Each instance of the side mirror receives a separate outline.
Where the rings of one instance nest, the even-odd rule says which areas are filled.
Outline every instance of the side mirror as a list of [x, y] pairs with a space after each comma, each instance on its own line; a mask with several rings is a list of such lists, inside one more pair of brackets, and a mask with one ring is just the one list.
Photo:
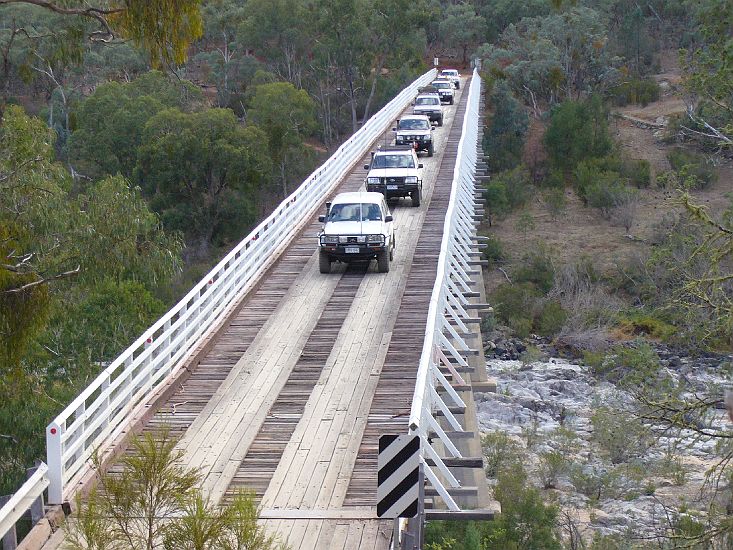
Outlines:
[[385, 222], [392, 222], [393, 220], [393, 216], [391, 215], [387, 215], [385, 218]]
[[364, 164], [364, 168], [365, 170], [369, 170], [369, 164]]
[[423, 164], [421, 163], [419, 163], [418, 166], [418, 168], [423, 168]]
[[326, 216], [324, 215], [319, 215], [318, 220], [320, 223], [324, 223], [326, 219]]
[[397, 130], [396, 126], [395, 128], [394, 126], [392, 129], [393, 132], [396, 132]]
[[430, 129], [432, 131], [434, 131], [436, 127], [435, 126], [431, 126]]

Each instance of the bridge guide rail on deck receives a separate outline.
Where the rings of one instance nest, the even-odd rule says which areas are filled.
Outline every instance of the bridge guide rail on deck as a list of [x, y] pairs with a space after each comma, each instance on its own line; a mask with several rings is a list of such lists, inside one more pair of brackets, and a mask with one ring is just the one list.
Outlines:
[[[425, 477], [451, 512], [460, 512], [461, 508], [450, 495], [449, 488], [459, 488], [461, 484], [429, 442], [428, 435], [434, 432], [446, 451], [454, 458], [464, 458], [435, 416], [441, 414], [454, 431], [461, 432], [465, 430], [450, 408], [454, 407], [465, 408], [464, 402], [441, 371], [441, 366], [448, 369], [457, 385], [466, 384], [454, 366], [469, 367], [462, 353], [471, 352], [465, 338], [472, 332], [465, 322], [471, 317], [468, 312], [470, 302], [466, 295], [470, 295], [472, 251], [475, 246], [477, 206], [475, 202], [476, 184], [475, 177], [479, 143], [479, 117], [481, 78], [475, 70], [472, 78], [454, 172], [450, 199], [445, 218], [443, 236], [436, 277], [428, 313], [424, 343], [419, 364], [409, 423], [409, 434], [421, 436], [421, 450]], [[439, 387], [445, 392], [442, 396], [438, 391]]]
[[151, 390], [185, 362], [214, 328], [223, 315], [234, 306], [238, 297], [251, 288], [345, 174], [368, 150], [371, 143], [388, 128], [417, 93], [417, 89], [433, 79], [437, 71], [433, 69], [414, 81], [375, 115], [312, 174], [267, 218], [245, 238], [180, 301], [106, 368], [87, 388], [48, 425], [46, 432], [49, 485], [48, 500], [49, 504], [59, 504], [68, 498], [75, 485], [90, 468], [92, 453], [124, 432], [128, 420], [135, 409], [145, 402]]

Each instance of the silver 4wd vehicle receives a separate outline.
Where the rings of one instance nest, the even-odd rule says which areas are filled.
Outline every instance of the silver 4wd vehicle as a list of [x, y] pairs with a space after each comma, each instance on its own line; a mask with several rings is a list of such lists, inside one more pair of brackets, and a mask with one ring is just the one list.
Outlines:
[[449, 80], [443, 79], [432, 81], [431, 86], [437, 89], [437, 92], [442, 102], [446, 102], [452, 105], [454, 104], [454, 87], [453, 83]]
[[368, 172], [365, 183], [368, 192], [378, 192], [383, 194], [386, 199], [409, 196], [412, 200], [412, 206], [416, 207], [420, 206], [421, 199], [422, 183], [419, 170], [424, 166], [418, 162], [416, 152], [411, 145], [381, 147], [373, 154], [371, 163], [363, 166]]
[[413, 114], [420, 114], [428, 116], [429, 120], [437, 122], [438, 126], [442, 126], [443, 122], [443, 109], [439, 95], [436, 93], [422, 93], [417, 96], [413, 105]]
[[455, 69], [443, 69], [439, 76], [442, 78], [447, 78], [452, 82], [456, 89], [460, 89], [460, 76], [459, 72]]
[[434, 146], [432, 133], [434, 129], [428, 117], [424, 115], [407, 115], [396, 121], [398, 125], [392, 129], [396, 132], [395, 141], [395, 145], [410, 145], [417, 151], [426, 151], [429, 157], [432, 157], [434, 153]]
[[351, 192], [338, 194], [327, 206], [327, 214], [318, 218], [324, 225], [319, 235], [319, 268], [321, 273], [330, 273], [332, 262], [370, 261], [376, 257], [379, 272], [388, 272], [394, 255], [395, 242], [393, 221], [383, 195], [379, 193], [367, 192]]

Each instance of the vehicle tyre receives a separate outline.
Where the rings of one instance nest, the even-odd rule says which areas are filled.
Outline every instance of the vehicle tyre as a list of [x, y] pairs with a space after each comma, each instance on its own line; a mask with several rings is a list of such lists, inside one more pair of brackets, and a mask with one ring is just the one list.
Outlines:
[[451, 98], [450, 101], [450, 105], [453, 105], [454, 103], [454, 98]]
[[457, 88], [455, 89], [460, 89], [460, 82], [457, 82], [455, 87]]
[[331, 269], [331, 261], [328, 255], [319, 252], [319, 267], [320, 273], [330, 273]]
[[377, 255], [377, 260], [378, 272], [385, 273], [389, 272], [390, 268], [390, 257], [389, 252], [386, 250]]
[[421, 190], [417, 190], [412, 192], [411, 194], [412, 202], [412, 206], [415, 207], [419, 207], [421, 203]]
[[393, 236], [390, 249], [389, 260], [392, 261], [394, 260], [394, 252], [396, 244], [395, 238]]
[[443, 117], [441, 116], [438, 120], [438, 126], [443, 126]]
[[428, 155], [428, 157], [432, 157], [434, 153], [434, 146], [432, 142], [431, 142], [428, 147], [427, 151]]

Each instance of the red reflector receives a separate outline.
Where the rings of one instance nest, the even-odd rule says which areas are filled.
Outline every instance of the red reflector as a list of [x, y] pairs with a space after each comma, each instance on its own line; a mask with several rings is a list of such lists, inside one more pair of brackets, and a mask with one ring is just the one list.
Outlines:
[[56, 428], [51, 428], [50, 431], [51, 434], [54, 435], [58, 432], [57, 431]]
[[147, 339], [147, 343], [149, 344], [153, 342], [151, 341], [153, 341], [151, 337]]

